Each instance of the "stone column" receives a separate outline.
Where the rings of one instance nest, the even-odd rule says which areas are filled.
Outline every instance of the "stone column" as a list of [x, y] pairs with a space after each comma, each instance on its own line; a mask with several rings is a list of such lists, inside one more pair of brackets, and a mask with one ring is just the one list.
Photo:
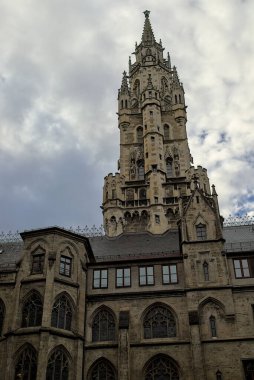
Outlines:
[[130, 380], [130, 368], [129, 361], [130, 355], [129, 350], [130, 352], [129, 341], [129, 311], [120, 311], [119, 318], [119, 336], [118, 357], [118, 379], [125, 380]]
[[192, 356], [193, 370], [193, 374], [194, 380], [206, 379], [206, 375], [204, 369], [204, 361], [203, 352], [200, 339], [199, 321], [198, 312], [196, 311], [190, 311], [189, 314], [190, 333], [191, 341], [191, 350]]

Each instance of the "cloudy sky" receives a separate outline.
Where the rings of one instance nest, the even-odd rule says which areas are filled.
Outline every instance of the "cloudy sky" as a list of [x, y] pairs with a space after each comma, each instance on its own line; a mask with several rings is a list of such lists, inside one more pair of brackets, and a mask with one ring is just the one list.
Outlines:
[[143, 11], [148, 8], [156, 40], [161, 39], [166, 51], [170, 51], [172, 64], [177, 66], [180, 79], [184, 85], [188, 110], [188, 131], [190, 147], [196, 165], [200, 164], [208, 169], [211, 184], [216, 184], [222, 215], [254, 214], [254, 0], [248, 0], [155, 0], [43, 0], [0, 0], [0, 230], [18, 230], [56, 225], [67, 227], [72, 226], [98, 225], [102, 223], [101, 206], [103, 179], [106, 174], [116, 171], [119, 153], [117, 119], [117, 91], [121, 82], [122, 72], [128, 68], [128, 58], [134, 50], [135, 42], [140, 42], [144, 21]]

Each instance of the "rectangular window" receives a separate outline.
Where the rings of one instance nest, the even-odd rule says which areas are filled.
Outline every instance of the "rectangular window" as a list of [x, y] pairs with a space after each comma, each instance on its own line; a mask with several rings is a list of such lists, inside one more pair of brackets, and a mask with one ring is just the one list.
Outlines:
[[171, 264], [173, 265], [163, 265], [162, 268], [163, 280], [163, 284], [167, 284], [176, 283], [178, 282], [177, 269], [177, 265], [175, 264]]
[[235, 273], [235, 277], [238, 278], [243, 278], [254, 277], [254, 260], [251, 258], [245, 258], [241, 259], [235, 259], [233, 260]]
[[112, 199], [116, 199], [116, 190], [114, 189], [112, 189]]
[[62, 275], [70, 277], [71, 275], [71, 269], [72, 259], [69, 257], [64, 256], [62, 255], [60, 259], [60, 268], [59, 273]]
[[31, 272], [32, 274], [41, 273], [43, 272], [44, 262], [44, 255], [33, 255], [32, 260], [32, 270]]
[[146, 267], [140, 267], [139, 270], [139, 282], [140, 286], [147, 285], [154, 285], [154, 270], [153, 266], [148, 266]]
[[118, 268], [116, 271], [116, 287], [130, 287], [131, 285], [131, 272], [130, 268]]
[[96, 288], [107, 288], [108, 286], [108, 270], [106, 269], [100, 269], [98, 270], [94, 270], [93, 273], [93, 287]]

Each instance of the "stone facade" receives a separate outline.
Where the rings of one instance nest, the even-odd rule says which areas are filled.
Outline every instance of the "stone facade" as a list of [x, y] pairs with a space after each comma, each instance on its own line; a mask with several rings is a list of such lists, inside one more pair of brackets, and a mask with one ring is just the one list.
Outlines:
[[1, 241], [0, 246], [0, 380], [7, 380], [118, 380], [250, 380], [254, 378], [254, 263], [253, 259], [254, 239], [253, 225], [223, 227], [215, 186], [210, 187], [206, 169], [192, 166], [186, 131], [186, 110], [183, 87], [178, 78], [176, 68], [171, 68], [170, 57], [164, 60], [162, 44], [156, 42], [149, 19], [150, 12], [146, 11], [142, 43], [135, 48], [136, 62], [129, 64], [129, 76], [125, 72], [119, 92], [120, 172], [106, 177], [103, 193], [103, 210], [106, 235], [88, 238], [83, 235], [55, 227], [24, 232], [20, 241]]

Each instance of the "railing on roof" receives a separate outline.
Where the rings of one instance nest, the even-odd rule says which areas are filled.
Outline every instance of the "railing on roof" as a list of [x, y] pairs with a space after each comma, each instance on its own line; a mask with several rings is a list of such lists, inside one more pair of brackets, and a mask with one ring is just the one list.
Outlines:
[[[66, 230], [83, 236], [90, 237], [95, 237], [104, 236], [105, 234], [104, 229], [102, 224], [98, 228], [94, 225], [91, 227], [86, 226], [82, 229], [80, 226], [67, 228], [59, 227]], [[241, 216], [230, 216], [225, 219], [223, 223], [224, 227], [235, 226], [254, 225], [254, 216], [247, 216], [249, 215]], [[20, 232], [18, 231], [10, 231], [8, 232], [0, 232], [0, 243], [12, 243], [21, 241]]]
[[242, 216], [230, 216], [224, 219], [223, 225], [224, 227], [235, 226], [253, 225], [254, 225], [254, 216], [250, 216], [246, 215]]

